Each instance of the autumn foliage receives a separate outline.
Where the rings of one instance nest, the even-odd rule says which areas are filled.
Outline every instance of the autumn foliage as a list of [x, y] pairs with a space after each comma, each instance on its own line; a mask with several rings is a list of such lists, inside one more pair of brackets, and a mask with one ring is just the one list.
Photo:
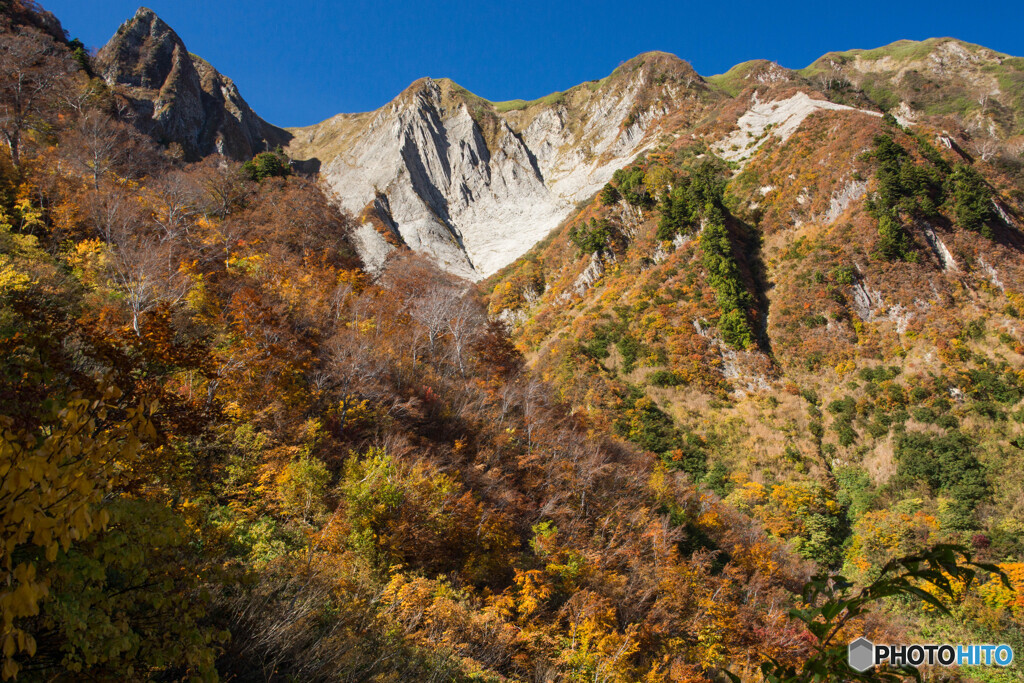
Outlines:
[[[1009, 585], [990, 575], [962, 597], [970, 620], [991, 629], [1019, 627], [1022, 611], [1019, 527], [1012, 484], [991, 485], [984, 468], [1020, 433], [1018, 413], [1024, 382], [1017, 359], [982, 356], [984, 336], [1010, 327], [935, 317], [897, 332], [891, 320], [858, 318], [854, 297], [870, 276], [905, 284], [910, 261], [854, 267], [855, 236], [878, 235], [870, 214], [850, 208], [849, 227], [812, 226], [782, 242], [784, 209], [747, 210], [756, 184], [803, 153], [776, 149], [774, 164], [738, 175], [686, 140], [627, 167], [552, 240], [480, 290], [402, 248], [376, 273], [365, 271], [350, 241], [355, 222], [276, 152], [242, 165], [216, 157], [188, 165], [135, 130], [118, 99], [56, 35], [9, 29], [36, 10], [17, 2], [0, 36], [5, 56], [64, 75], [40, 85], [38, 104], [8, 140], [0, 173], [0, 554], [0, 651], [3, 679], [197, 680], [479, 680], [720, 681], [727, 671], [755, 679], [764, 660], [797, 668], [814, 653], [813, 629], [787, 611], [808, 606], [800, 590], [817, 566], [869, 583], [888, 560], [940, 541], [965, 541], [1004, 569]], [[932, 374], [881, 363], [925, 337], [946, 365]], [[960, 170], [959, 221], [981, 220], [977, 177]], [[787, 300], [770, 300], [766, 260], [786, 266], [776, 285]], [[980, 225], [949, 237], [962, 251], [986, 236]], [[952, 468], [938, 473], [920, 453], [926, 446], [943, 452]], [[985, 295], [1024, 305], [1013, 285], [996, 294], [991, 284]], [[945, 280], [936, 295], [949, 304], [963, 293]], [[892, 632], [881, 620], [863, 619], [864, 633]], [[867, 476], [876, 464], [889, 478]]]

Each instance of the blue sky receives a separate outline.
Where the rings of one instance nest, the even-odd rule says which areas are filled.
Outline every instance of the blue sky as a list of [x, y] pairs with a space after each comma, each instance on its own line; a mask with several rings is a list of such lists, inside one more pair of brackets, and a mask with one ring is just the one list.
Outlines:
[[[1020, 0], [840, 2], [766, 2], [706, 0], [702, 2], [570, 2], [526, 0], [496, 4], [474, 0], [353, 0], [345, 2], [306, 0], [145, 0], [183, 39], [190, 51], [200, 55], [236, 82], [243, 96], [264, 119], [281, 126], [309, 125], [338, 113], [370, 110], [382, 106], [416, 78], [447, 76], [479, 95], [492, 100], [531, 99], [589, 80], [601, 78], [630, 57], [649, 50], [669, 51], [689, 61], [701, 75], [719, 74], [740, 61], [764, 57], [791, 68], [804, 67], [826, 51], [876, 47], [901, 39], [953, 36], [1014, 55], [1024, 55], [1024, 3]], [[101, 46], [137, 8], [139, 0], [41, 0], [43, 6], [57, 14], [70, 34], [91, 46]]]

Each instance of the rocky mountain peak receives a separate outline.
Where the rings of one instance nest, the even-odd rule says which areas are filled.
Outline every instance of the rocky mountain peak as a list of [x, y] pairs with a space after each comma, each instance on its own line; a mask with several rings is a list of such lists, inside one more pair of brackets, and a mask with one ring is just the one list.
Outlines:
[[41, 8], [36, 3], [25, 0], [6, 0], [0, 3], [0, 33], [11, 29], [16, 30], [22, 27], [29, 27], [43, 32], [59, 43], [67, 43], [67, 37], [59, 19], [53, 14]]
[[215, 153], [239, 160], [247, 160], [258, 152], [287, 142], [288, 134], [259, 118], [240, 95], [233, 82], [203, 60], [189, 53], [183, 41], [170, 26], [149, 9], [142, 7], [122, 25], [97, 57], [98, 71], [116, 93], [126, 99], [134, 112], [134, 124], [161, 142], [179, 144], [187, 158], [193, 160]]
[[173, 71], [178, 71], [183, 78], [198, 89], [198, 78], [182, 39], [150, 9], [141, 6], [132, 18], [120, 26], [116, 34], [101, 51], [99, 58], [103, 66], [102, 75], [109, 83], [116, 83], [135, 87], [161, 89]]
[[355, 214], [367, 216], [368, 206], [379, 220], [366, 220], [377, 228], [362, 230], [357, 240], [365, 257], [377, 264], [396, 241], [428, 254], [450, 271], [474, 280], [490, 275], [529, 249], [562, 221], [577, 202], [590, 197], [611, 178], [612, 173], [655, 144], [660, 119], [690, 99], [694, 88], [708, 87], [686, 62], [666, 53], [647, 53], [621, 65], [609, 76], [534, 100], [487, 101], [448, 79], [418, 79], [388, 104], [371, 113], [337, 116], [320, 124], [290, 131], [295, 136], [287, 152], [296, 159], [318, 159], [322, 176], [337, 202]]
[[431, 106], [443, 109], [453, 109], [465, 105], [470, 98], [478, 99], [468, 91], [447, 78], [436, 79], [428, 77], [424, 77], [413, 82], [389, 103], [392, 107], [416, 107]]
[[424, 77], [416, 80], [411, 83], [394, 98], [391, 102], [401, 102], [425, 94], [439, 93], [440, 89], [439, 82], [429, 77]]

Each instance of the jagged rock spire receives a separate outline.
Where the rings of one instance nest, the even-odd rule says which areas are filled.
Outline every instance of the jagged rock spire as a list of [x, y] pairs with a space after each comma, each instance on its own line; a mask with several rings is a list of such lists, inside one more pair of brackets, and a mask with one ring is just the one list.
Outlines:
[[99, 72], [107, 83], [128, 100], [134, 112], [136, 125], [162, 143], [179, 143], [188, 158], [194, 160], [216, 152], [238, 160], [248, 159], [258, 152], [287, 142], [287, 133], [265, 122], [256, 115], [240, 95], [233, 82], [204, 61], [190, 54], [182, 40], [169, 25], [148, 8], [141, 7], [131, 19], [125, 22], [98, 55]]

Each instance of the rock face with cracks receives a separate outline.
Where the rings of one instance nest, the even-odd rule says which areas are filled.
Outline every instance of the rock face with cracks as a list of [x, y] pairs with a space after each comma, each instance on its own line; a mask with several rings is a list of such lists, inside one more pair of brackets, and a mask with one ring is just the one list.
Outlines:
[[[589, 198], [609, 180], [614, 172], [655, 144], [660, 118], [707, 87], [686, 63], [670, 55], [655, 52], [629, 61], [603, 81], [584, 85], [532, 102], [491, 103], [474, 96], [447, 79], [417, 81], [388, 105], [371, 113], [337, 116], [314, 126], [289, 131], [295, 136], [286, 151], [295, 159], [319, 159], [321, 176], [337, 201], [355, 214], [373, 202], [383, 222], [411, 249], [428, 254], [449, 271], [473, 280], [491, 275], [531, 248], [571, 213], [576, 203]], [[365, 234], [363, 243], [380, 253], [381, 246]]]
[[232, 80], [224, 76], [202, 59], [189, 53], [180, 37], [150, 9], [140, 8], [133, 18], [124, 23], [97, 56], [99, 75], [130, 104], [135, 125], [161, 143], [178, 143], [187, 159], [194, 160], [216, 153], [237, 160], [248, 160], [257, 153], [287, 143], [288, 136], [285, 131], [269, 124], [256, 115], [241, 96]]

